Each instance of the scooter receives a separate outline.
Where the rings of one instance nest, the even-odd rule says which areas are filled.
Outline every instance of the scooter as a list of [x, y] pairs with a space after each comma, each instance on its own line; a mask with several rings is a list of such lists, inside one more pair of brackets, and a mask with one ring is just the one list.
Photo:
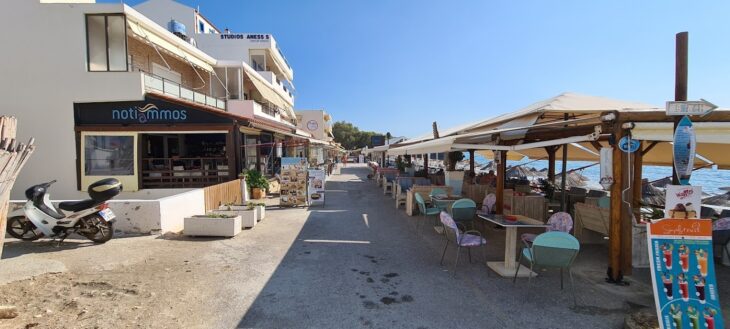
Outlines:
[[121, 182], [113, 178], [107, 178], [91, 184], [87, 189], [91, 199], [63, 202], [59, 203], [57, 208], [51, 203], [48, 189], [55, 181], [32, 186], [24, 192], [28, 200], [24, 206], [24, 215], [9, 217], [6, 230], [9, 235], [24, 241], [33, 241], [45, 236], [59, 239], [59, 244], [72, 233], [77, 233], [96, 243], [105, 243], [113, 237], [113, 223], [116, 215], [108, 208], [107, 201], [120, 193], [123, 188]]

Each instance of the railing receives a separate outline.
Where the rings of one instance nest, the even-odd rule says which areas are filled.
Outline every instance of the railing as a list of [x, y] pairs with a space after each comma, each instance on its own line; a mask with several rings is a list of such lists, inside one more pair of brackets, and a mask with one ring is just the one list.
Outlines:
[[235, 204], [239, 205], [242, 204], [242, 180], [237, 179], [231, 181], [206, 187], [204, 191], [205, 209], [206, 211], [218, 209], [220, 205]]
[[225, 99], [214, 97], [186, 88], [175, 82], [146, 72], [142, 72], [144, 79], [144, 85], [146, 89], [162, 92], [163, 94], [170, 95], [198, 103], [218, 108], [224, 110], [226, 109], [226, 103]]
[[143, 188], [195, 188], [204, 187], [231, 180], [228, 157], [198, 157], [196, 158], [146, 158], [142, 159], [142, 184]]

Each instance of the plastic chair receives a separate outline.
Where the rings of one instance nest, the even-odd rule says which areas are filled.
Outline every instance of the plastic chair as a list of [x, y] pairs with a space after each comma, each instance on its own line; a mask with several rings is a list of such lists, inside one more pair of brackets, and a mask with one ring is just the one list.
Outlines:
[[476, 214], [476, 204], [473, 200], [466, 198], [460, 199], [454, 202], [451, 208], [451, 215], [454, 221], [461, 223], [468, 223], [470, 227], [472, 223]]
[[494, 211], [494, 207], [496, 203], [496, 198], [495, 194], [491, 193], [488, 193], [483, 200], [482, 204], [482, 208], [477, 213], [481, 215], [488, 215], [492, 213]]
[[[420, 213], [424, 216], [432, 216], [437, 215], [440, 213], [440, 209], [435, 207], [427, 207], [423, 198], [420, 194], [421, 193], [416, 192], [415, 195], [416, 202], [418, 206], [419, 210]], [[418, 232], [420, 232], [420, 225], [421, 221], [420, 219], [417, 223], [416, 230]]]
[[528, 277], [528, 283], [531, 279], [532, 270], [536, 267], [560, 268], [561, 281], [561, 291], [563, 288], [563, 270], [567, 269], [569, 274], [574, 302], [577, 305], [571, 267], [580, 249], [580, 245], [577, 239], [568, 233], [552, 231], [544, 233], [537, 236], [531, 245], [527, 245], [522, 251], [518, 260], [517, 267], [513, 281], [513, 285], [516, 281], [517, 276], [520, 267], [520, 263], [523, 258], [529, 262], [531, 272]]
[[471, 248], [485, 246], [483, 253], [484, 260], [486, 264], [486, 239], [482, 237], [481, 233], [475, 230], [463, 231], [457, 226], [459, 226], [447, 212], [440, 212], [440, 218], [441, 222], [444, 226], [444, 230], [446, 242], [440, 262], [443, 266], [443, 261], [449, 244], [456, 244], [457, 247], [456, 256], [453, 272], [454, 276], [459, 257], [461, 248], [463, 247], [467, 248], [470, 262], [471, 264]]
[[[558, 212], [550, 216], [547, 224], [550, 226], [546, 229], [546, 232], [550, 232], [553, 231], [569, 233], [573, 227], [573, 220], [569, 213], [563, 212]], [[533, 242], [537, 235], [538, 234], [525, 233], [520, 236], [522, 240], [525, 244], [529, 244]]]

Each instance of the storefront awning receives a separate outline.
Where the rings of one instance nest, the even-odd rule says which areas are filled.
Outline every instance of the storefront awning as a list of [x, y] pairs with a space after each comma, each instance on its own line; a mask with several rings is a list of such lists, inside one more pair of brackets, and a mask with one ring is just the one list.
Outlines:
[[[144, 22], [140, 23], [140, 20], [127, 19], [127, 24], [132, 33], [141, 39], [153, 44], [155, 46], [159, 47], [172, 54], [179, 57], [188, 62], [209, 72], [213, 72], [213, 68], [212, 63], [216, 63], [213, 58], [206, 58], [203, 56], [197, 56], [188, 51], [183, 49], [185, 46], [176, 45], [176, 44], [159, 35], [158, 32], [152, 31], [152, 28], [145, 27]], [[172, 37], [177, 38], [174, 34]], [[135, 18], [133, 15], [129, 17]]]

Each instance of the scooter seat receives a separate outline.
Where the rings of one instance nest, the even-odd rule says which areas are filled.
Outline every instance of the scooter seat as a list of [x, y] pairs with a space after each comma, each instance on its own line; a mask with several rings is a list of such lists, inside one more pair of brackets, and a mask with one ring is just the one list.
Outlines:
[[80, 201], [71, 201], [63, 202], [59, 203], [58, 207], [63, 210], [75, 212], [90, 208], [98, 204], [98, 202], [92, 199], [87, 199]]

